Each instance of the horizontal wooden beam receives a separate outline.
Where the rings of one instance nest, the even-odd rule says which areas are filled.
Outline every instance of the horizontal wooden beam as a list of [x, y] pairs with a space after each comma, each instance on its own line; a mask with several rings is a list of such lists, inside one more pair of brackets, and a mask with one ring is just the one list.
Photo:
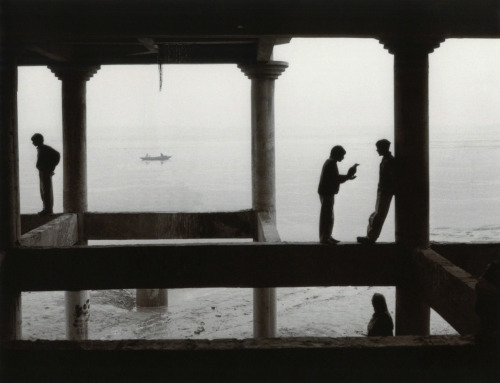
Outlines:
[[76, 214], [64, 214], [54, 218], [48, 222], [29, 231], [21, 236], [20, 241], [20, 245], [25, 246], [54, 247], [71, 246], [78, 242], [78, 224]]
[[6, 17], [13, 37], [19, 41], [39, 41], [48, 40], [61, 41], [65, 39], [119, 37], [151, 38], [165, 36], [263, 37], [268, 36], [363, 37], [380, 37], [390, 35], [418, 34], [422, 36], [437, 35], [448, 37], [499, 37], [498, 14], [498, 2], [494, 0], [449, 0], [445, 1], [427, 0], [412, 1], [390, 0], [321, 0], [309, 3], [299, 0], [249, 0], [245, 1], [223, 0], [206, 1], [202, 0], [121, 0], [118, 8], [115, 1], [104, 0], [98, 1], [74, 0], [70, 2], [58, 0], [43, 2], [36, 0], [4, 0]]
[[168, 381], [183, 382], [331, 382], [478, 382], [490, 376], [479, 358], [473, 337], [453, 337], [449, 336], [415, 337], [408, 336], [380, 338], [301, 338], [193, 340], [142, 340], [70, 342], [58, 341], [22, 341], [8, 342], [3, 345], [4, 355], [2, 367], [4, 377], [16, 378], [16, 382], [35, 381], [39, 382], [88, 381], [115, 381], [138, 382]]
[[[71, 60], [80, 64], [97, 65], [157, 65], [160, 60], [157, 52], [146, 50], [148, 49], [131, 41], [127, 44], [110, 42], [104, 43], [82, 44], [70, 42], [51, 44], [40, 44], [40, 48], [35, 49], [34, 45], [18, 54], [18, 65], [46, 65], [52, 62], [64, 62], [62, 57], [58, 56], [58, 51], [65, 48], [72, 51]], [[257, 60], [257, 40], [252, 44], [243, 43], [225, 44], [172, 44], [169, 53], [165, 47], [160, 61], [164, 64], [231, 64]]]
[[457, 266], [465, 270], [477, 278], [483, 274], [488, 264], [495, 260], [500, 260], [500, 243], [432, 243], [431, 248]]
[[197, 213], [150, 213], [146, 212], [128, 213], [85, 213], [85, 226], [88, 239], [93, 240], [116, 240], [139, 239], [188, 239], [211, 238], [253, 238], [254, 214], [251, 210], [233, 212]]
[[411, 263], [411, 271], [415, 279], [417, 290], [423, 294], [428, 304], [437, 312], [456, 330], [462, 334], [473, 334], [476, 332], [478, 319], [475, 313], [475, 286], [478, 281], [465, 271], [452, 263], [432, 250], [422, 250], [412, 256]]
[[349, 244], [333, 246], [306, 243], [294, 244], [245, 243], [241, 244], [211, 244], [156, 246], [113, 246], [37, 249], [29, 248], [13, 249], [8, 253], [5, 267], [12, 287], [22, 291], [82, 290], [134, 288], [242, 287], [284, 287], [357, 285], [362, 286], [395, 286], [400, 270], [397, 245], [381, 244], [371, 247]]

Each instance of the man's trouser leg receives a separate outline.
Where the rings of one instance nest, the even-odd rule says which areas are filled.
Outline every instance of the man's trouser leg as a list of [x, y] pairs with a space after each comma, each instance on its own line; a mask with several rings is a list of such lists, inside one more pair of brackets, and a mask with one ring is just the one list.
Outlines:
[[330, 195], [320, 195], [321, 206], [319, 228], [319, 236], [320, 242], [326, 242], [331, 236], [333, 228], [334, 222], [333, 205], [334, 207], [334, 194]]
[[381, 231], [389, 210], [393, 195], [392, 194], [377, 192], [377, 199], [375, 208], [375, 212], [370, 215], [367, 231], [367, 236], [371, 241], [376, 241], [380, 235]]
[[41, 196], [43, 204], [43, 210], [52, 213], [53, 211], [53, 197], [52, 176], [52, 172], [45, 172], [39, 171], [40, 179], [40, 188]]

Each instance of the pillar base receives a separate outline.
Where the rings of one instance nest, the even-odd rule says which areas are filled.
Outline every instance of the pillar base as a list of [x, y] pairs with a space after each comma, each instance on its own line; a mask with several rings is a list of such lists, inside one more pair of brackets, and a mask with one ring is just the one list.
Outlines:
[[136, 301], [137, 307], [168, 307], [168, 289], [136, 289]]
[[423, 302], [422, 297], [410, 288], [396, 287], [396, 316], [395, 320], [396, 328], [395, 335], [399, 336], [408, 335], [415, 335], [428, 336], [430, 333], [430, 308], [427, 304]]

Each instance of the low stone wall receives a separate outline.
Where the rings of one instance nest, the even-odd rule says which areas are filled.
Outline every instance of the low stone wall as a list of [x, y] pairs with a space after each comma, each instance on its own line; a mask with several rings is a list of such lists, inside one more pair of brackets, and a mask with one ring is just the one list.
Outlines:
[[254, 214], [250, 209], [245, 211], [204, 213], [158, 213], [148, 212], [126, 213], [85, 213], [85, 220], [86, 234], [90, 240], [94, 240], [164, 239], [222, 238], [253, 238], [252, 218]]
[[45, 217], [36, 218], [39, 216], [27, 217], [23, 218], [23, 225], [26, 220], [26, 226], [30, 227], [34, 225], [40, 225], [23, 234], [20, 239], [20, 244], [24, 246], [53, 247], [72, 246], [78, 241], [78, 224], [76, 214], [64, 214], [57, 216], [52, 216], [50, 220], [46, 221]]

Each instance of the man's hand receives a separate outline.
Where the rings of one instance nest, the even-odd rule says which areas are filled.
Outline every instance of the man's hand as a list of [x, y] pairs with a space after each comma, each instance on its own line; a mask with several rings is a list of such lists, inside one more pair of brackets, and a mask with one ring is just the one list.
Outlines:
[[349, 168], [347, 175], [350, 180], [355, 179], [356, 177], [355, 175], [357, 170], [357, 166], [359, 166], [360, 165], [356, 163], [356, 164]]

